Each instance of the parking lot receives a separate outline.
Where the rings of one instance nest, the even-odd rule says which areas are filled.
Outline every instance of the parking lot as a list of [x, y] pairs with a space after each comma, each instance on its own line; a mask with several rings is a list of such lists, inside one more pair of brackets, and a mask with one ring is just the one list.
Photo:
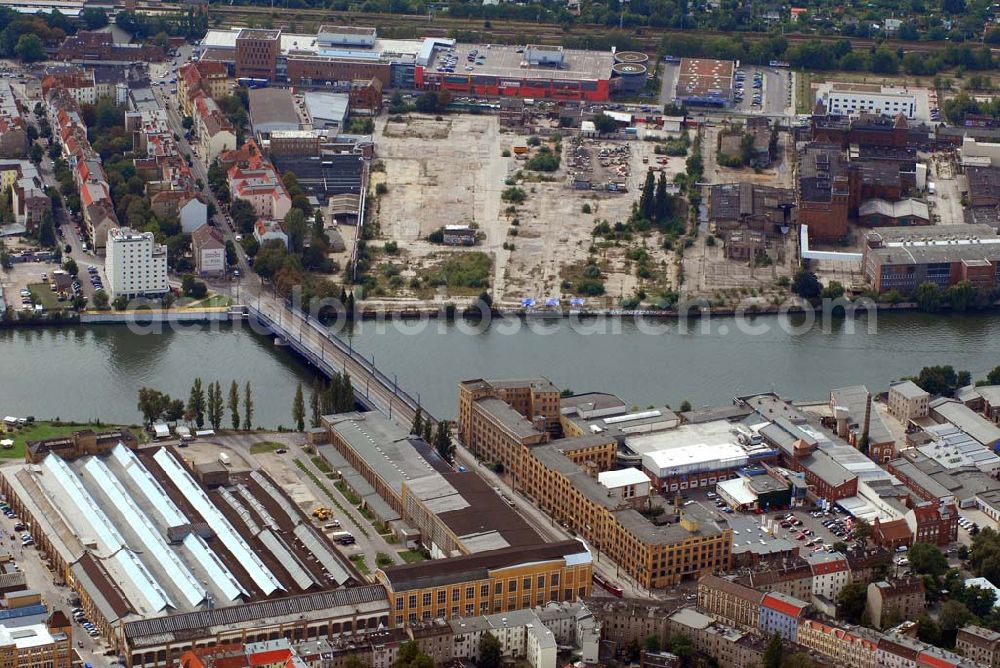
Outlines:
[[[733, 93], [733, 104], [728, 111], [746, 114], [757, 114], [778, 115], [791, 114], [794, 109], [793, 91], [795, 74], [786, 69], [746, 65], [734, 70]], [[666, 104], [676, 101], [676, 89], [680, 67], [678, 63], [661, 63], [662, 73], [661, 103]]]
[[81, 664], [88, 661], [93, 665], [110, 666], [116, 663], [105, 656], [113, 654], [102, 644], [98, 633], [91, 632], [83, 625], [90, 622], [82, 615], [74, 615], [74, 606], [78, 605], [74, 595], [65, 584], [57, 583], [55, 576], [34, 546], [35, 542], [30, 533], [31, 527], [25, 524], [7, 507], [5, 502], [0, 502], [0, 510], [5, 516], [0, 522], [0, 539], [4, 546], [0, 551], [9, 553], [11, 560], [2, 565], [4, 569], [11, 569], [24, 572], [27, 586], [41, 595], [42, 599], [54, 609], [59, 609], [75, 619], [73, 631], [74, 639], [74, 651], [81, 657]]

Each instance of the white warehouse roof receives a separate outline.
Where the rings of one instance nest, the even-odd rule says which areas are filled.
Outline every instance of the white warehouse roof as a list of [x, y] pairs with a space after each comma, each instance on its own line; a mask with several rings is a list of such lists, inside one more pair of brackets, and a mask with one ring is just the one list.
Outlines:
[[717, 483], [716, 488], [719, 492], [724, 494], [741, 506], [754, 503], [757, 499], [757, 494], [750, 489], [745, 478], [737, 477]]
[[726, 443], [709, 446], [699, 443], [646, 453], [642, 456], [643, 466], [659, 477], [663, 477], [697, 471], [708, 471], [732, 468], [744, 465], [749, 461], [748, 455], [743, 448], [736, 444]]
[[613, 489], [626, 486], [642, 484], [650, 482], [649, 475], [636, 468], [627, 468], [625, 469], [600, 472], [598, 475], [598, 481], [608, 489]]

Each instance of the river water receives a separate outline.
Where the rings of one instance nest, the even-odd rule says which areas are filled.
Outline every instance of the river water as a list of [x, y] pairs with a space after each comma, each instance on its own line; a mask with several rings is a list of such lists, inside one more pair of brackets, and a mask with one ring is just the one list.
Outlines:
[[[675, 407], [686, 398], [696, 405], [727, 403], [736, 394], [774, 390], [795, 399], [824, 399], [831, 388], [865, 382], [874, 391], [883, 391], [888, 383], [930, 364], [951, 364], [981, 377], [1000, 362], [1000, 318], [987, 316], [935, 316], [908, 313], [878, 316], [877, 323], [836, 321], [806, 327], [800, 318], [768, 317], [741, 324], [728, 317], [691, 325], [681, 332], [675, 322], [647, 324], [604, 318], [583, 320], [507, 320], [482, 327], [441, 321], [357, 323], [343, 335], [412, 394], [437, 416], [454, 417], [458, 382], [464, 378], [545, 375], [558, 386], [576, 391], [608, 391], [637, 406], [666, 403]], [[231, 380], [252, 382], [255, 396], [255, 423], [268, 427], [291, 424], [290, 409], [296, 383], [311, 384], [314, 373], [292, 353], [244, 326], [234, 325], [141, 336], [122, 326], [0, 330], [0, 413], [83, 420], [98, 417], [107, 422], [135, 423], [139, 418], [135, 400], [138, 387], [151, 386], [186, 399], [193, 377], [221, 381], [225, 392]]]

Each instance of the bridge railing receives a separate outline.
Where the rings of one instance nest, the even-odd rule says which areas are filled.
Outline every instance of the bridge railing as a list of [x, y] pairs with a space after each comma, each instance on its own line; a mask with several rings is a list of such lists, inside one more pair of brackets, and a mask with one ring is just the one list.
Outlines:
[[[420, 404], [406, 391], [399, 387], [397, 380], [390, 377], [375, 366], [372, 360], [365, 357], [336, 334], [316, 320], [283, 300], [282, 306], [286, 312], [292, 315], [300, 324], [305, 323], [314, 331], [328, 341], [343, 355], [349, 358], [368, 373], [374, 381], [390, 392], [408, 408], [414, 412]], [[264, 323], [291, 341], [293, 332], [282, 324], [274, 320], [252, 304], [247, 304], [248, 314]], [[422, 407], [423, 415], [433, 422], [437, 421]], [[303, 341], [303, 345], [308, 349], [308, 343]], [[322, 357], [314, 352], [313, 357]]]

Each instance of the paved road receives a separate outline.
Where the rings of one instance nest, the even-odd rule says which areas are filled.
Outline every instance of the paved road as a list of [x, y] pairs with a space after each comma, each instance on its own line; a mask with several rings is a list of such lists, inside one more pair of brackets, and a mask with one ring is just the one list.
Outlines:
[[[347, 531], [355, 535], [355, 546], [337, 546], [348, 558], [356, 554], [365, 555], [367, 564], [373, 573], [376, 566], [376, 554], [381, 552], [391, 555], [396, 563], [404, 563], [396, 551], [401, 546], [389, 544], [374, 528], [343, 496], [325, 474], [314, 466], [308, 454], [303, 451], [304, 437], [297, 433], [277, 433], [266, 436], [268, 440], [279, 442], [286, 446], [289, 451], [282, 454], [270, 453], [250, 454], [248, 444], [259, 441], [260, 437], [251, 437], [241, 434], [219, 436], [217, 440], [226, 446], [244, 453], [244, 458], [254, 468], [260, 467], [267, 471], [273, 467], [285, 471], [292, 471], [307, 488], [320, 505], [330, 508], [334, 516], [341, 524], [340, 530]], [[333, 493], [341, 506], [348, 510], [347, 515], [331, 503], [325, 492], [294, 464], [293, 459], [299, 459]]]
[[[16, 522], [0, 516], [0, 541], [11, 554], [19, 568], [25, 573], [28, 587], [38, 592], [52, 610], [59, 609], [72, 619], [70, 601], [71, 591], [66, 585], [57, 585], [54, 580], [54, 574], [41, 559], [37, 550], [33, 547], [23, 547], [12, 528]], [[104, 666], [112, 664], [103, 654], [106, 649], [99, 640], [90, 637], [80, 625], [73, 622], [73, 645], [83, 662], [89, 662], [96, 666]]]

